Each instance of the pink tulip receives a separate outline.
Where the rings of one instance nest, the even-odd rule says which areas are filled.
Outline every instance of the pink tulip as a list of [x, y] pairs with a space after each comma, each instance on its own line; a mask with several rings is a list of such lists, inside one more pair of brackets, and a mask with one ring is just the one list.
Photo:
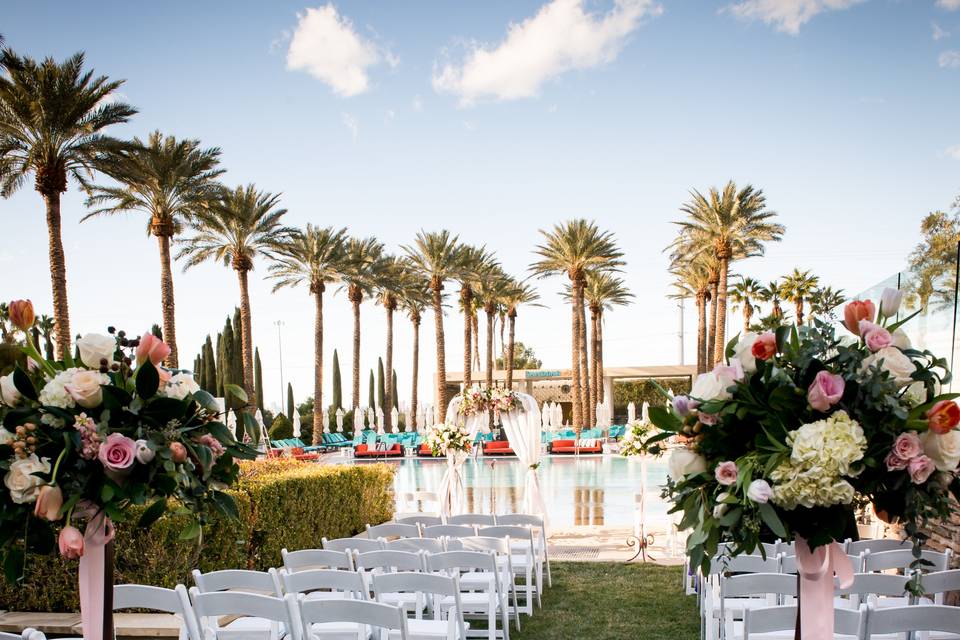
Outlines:
[[58, 540], [58, 545], [60, 553], [64, 558], [71, 560], [79, 559], [84, 554], [84, 538], [82, 533], [76, 528], [72, 526], [66, 526], [61, 531]]
[[40, 490], [36, 500], [34, 513], [36, 517], [45, 519], [51, 521], [56, 521], [60, 519], [60, 510], [63, 504], [63, 496], [62, 491], [58, 486], [44, 485]]
[[185, 446], [179, 442], [173, 442], [169, 445], [172, 460], [176, 463], [182, 463], [186, 461], [188, 452]]
[[136, 352], [137, 363], [142, 364], [148, 357], [154, 366], [158, 366], [170, 354], [171, 349], [168, 345], [148, 331], [141, 336]]
[[818, 411], [827, 411], [830, 407], [839, 402], [843, 395], [845, 387], [844, 379], [839, 375], [832, 374], [825, 370], [821, 370], [816, 376], [808, 390], [807, 397], [809, 403], [812, 408]]

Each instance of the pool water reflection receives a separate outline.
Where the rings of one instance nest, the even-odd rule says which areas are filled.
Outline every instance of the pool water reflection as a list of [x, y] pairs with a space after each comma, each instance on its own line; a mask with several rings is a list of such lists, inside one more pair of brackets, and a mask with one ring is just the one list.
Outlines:
[[[558, 529], [587, 526], [633, 527], [635, 515], [635, 497], [643, 485], [643, 469], [646, 468], [646, 520], [663, 522], [667, 517], [667, 507], [660, 497], [661, 486], [666, 482], [666, 463], [661, 460], [649, 460], [644, 465], [640, 460], [623, 458], [617, 455], [594, 455], [574, 457], [551, 456], [543, 458], [538, 472], [552, 527]], [[522, 510], [524, 466], [515, 458], [486, 458], [465, 462], [466, 508], [467, 512], [496, 513], [517, 512]], [[437, 491], [446, 466], [445, 459], [407, 458], [396, 462], [399, 466], [395, 478], [395, 489], [399, 498], [403, 492]]]

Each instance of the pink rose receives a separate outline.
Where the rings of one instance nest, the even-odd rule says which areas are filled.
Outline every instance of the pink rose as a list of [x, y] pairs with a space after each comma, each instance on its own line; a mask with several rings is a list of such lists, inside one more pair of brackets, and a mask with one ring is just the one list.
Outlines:
[[860, 320], [858, 327], [860, 334], [868, 348], [872, 352], [876, 352], [891, 345], [893, 341], [892, 335], [884, 328], [868, 320]]
[[728, 384], [728, 386], [735, 382], [743, 379], [744, 375], [744, 371], [742, 365], [739, 360], [734, 360], [732, 364], [726, 365], [719, 364], [714, 367], [713, 372], [718, 378]]
[[917, 432], [910, 431], [899, 435], [896, 439], [893, 446], [892, 451], [895, 455], [904, 460], [908, 461], [918, 456], [922, 453], [922, 445]]
[[173, 462], [178, 463], [184, 463], [187, 459], [187, 449], [181, 442], [172, 442], [169, 446]]
[[171, 349], [168, 345], [148, 331], [141, 336], [136, 352], [137, 363], [142, 364], [148, 357], [156, 367], [170, 354]]
[[888, 453], [885, 459], [885, 464], [887, 468], [888, 472], [905, 470], [907, 468], [909, 461], [900, 457], [893, 451]]
[[718, 424], [719, 420], [718, 416], [715, 414], [711, 414], [702, 412], [697, 415], [699, 421], [703, 424], [708, 426], [712, 426]]
[[921, 484], [925, 482], [936, 469], [934, 462], [930, 458], [925, 455], [919, 455], [909, 461], [908, 470], [911, 480], [915, 484]]
[[126, 473], [133, 464], [136, 458], [137, 446], [135, 441], [119, 433], [111, 433], [101, 445], [98, 452], [99, 459], [107, 471], [121, 474]]
[[768, 360], [776, 354], [777, 350], [776, 339], [775, 334], [771, 332], [767, 332], [757, 337], [751, 348], [751, 354], [756, 358], [762, 360]]
[[220, 457], [225, 452], [225, 448], [219, 440], [211, 434], [204, 434], [199, 439], [200, 444], [204, 445], [211, 449], [214, 460]]
[[717, 480], [721, 485], [728, 486], [733, 484], [737, 481], [738, 471], [736, 464], [732, 461], [724, 461], [718, 465], [715, 471], [715, 476]]
[[76, 527], [70, 526], [66, 526], [61, 531], [58, 540], [58, 545], [60, 553], [64, 558], [71, 560], [79, 559], [84, 554], [84, 540], [83, 535]]
[[830, 407], [839, 402], [843, 395], [845, 387], [844, 379], [839, 375], [832, 374], [825, 370], [821, 370], [816, 376], [808, 390], [807, 397], [809, 403], [812, 408], [818, 411], [827, 411]]

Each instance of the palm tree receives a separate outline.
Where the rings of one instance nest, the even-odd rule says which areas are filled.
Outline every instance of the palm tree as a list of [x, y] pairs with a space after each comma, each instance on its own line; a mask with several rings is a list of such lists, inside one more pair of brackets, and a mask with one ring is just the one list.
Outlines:
[[460, 286], [459, 302], [463, 314], [464, 330], [464, 369], [463, 380], [464, 388], [469, 388], [472, 384], [472, 370], [471, 349], [477, 340], [476, 329], [476, 310], [477, 306], [473, 296], [473, 289], [481, 279], [483, 273], [495, 263], [493, 256], [485, 247], [476, 247], [468, 245], [462, 245], [462, 269], [458, 279]]
[[801, 271], [796, 267], [791, 274], [785, 275], [780, 283], [780, 296], [794, 303], [795, 309], [795, 321], [798, 326], [804, 324], [804, 301], [816, 291], [819, 279], [809, 271]]
[[783, 312], [780, 303], [780, 283], [776, 280], [771, 281], [762, 288], [760, 299], [765, 302], [770, 302], [772, 306], [770, 316], [778, 320], [783, 317]]
[[430, 301], [429, 281], [424, 278], [411, 267], [408, 271], [410, 275], [400, 297], [400, 305], [406, 312], [411, 322], [413, 330], [412, 349], [411, 402], [409, 415], [412, 422], [412, 427], [417, 428], [419, 359], [419, 331], [423, 313]]
[[53, 318], [45, 314], [40, 316], [37, 321], [37, 325], [44, 340], [44, 357], [49, 360], [53, 360], [55, 356], [52, 336], [55, 328], [55, 323]]
[[688, 260], [672, 263], [671, 272], [675, 277], [674, 286], [678, 291], [671, 297], [678, 298], [692, 297], [696, 302], [698, 313], [697, 370], [701, 374], [708, 369], [707, 363], [709, 359], [708, 342], [707, 304], [712, 297], [711, 267], [716, 261], [710, 254], [700, 254]]
[[393, 428], [391, 412], [394, 402], [395, 389], [393, 387], [393, 353], [394, 344], [393, 329], [393, 315], [407, 291], [412, 285], [414, 280], [418, 280], [405, 260], [392, 256], [383, 258], [383, 266], [374, 288], [379, 302], [386, 312], [386, 336], [384, 390], [384, 426], [388, 429]]
[[525, 282], [512, 281], [511, 285], [505, 293], [502, 298], [509, 324], [508, 341], [504, 350], [505, 354], [504, 362], [505, 370], [505, 388], [511, 389], [513, 382], [513, 373], [515, 350], [515, 325], [518, 314], [518, 307], [522, 305], [541, 306], [536, 304], [539, 299], [539, 295], [534, 287]]
[[436, 344], [436, 410], [438, 420], [442, 420], [446, 409], [446, 386], [445, 341], [443, 325], [443, 287], [445, 281], [459, 278], [463, 271], [463, 250], [458, 241], [458, 236], [452, 236], [446, 229], [439, 232], [418, 232], [412, 245], [403, 247], [408, 259], [421, 274], [429, 279], [435, 322]]
[[475, 294], [486, 315], [487, 323], [486, 330], [485, 358], [486, 383], [488, 389], [493, 387], [494, 348], [495, 318], [504, 296], [508, 292], [512, 285], [509, 278], [498, 265], [494, 265], [485, 271], [475, 285]]
[[193, 236], [175, 241], [182, 247], [175, 258], [186, 260], [184, 271], [211, 259], [236, 270], [240, 291], [241, 337], [244, 387], [250, 404], [254, 399], [252, 321], [248, 285], [248, 274], [254, 267], [254, 259], [261, 255], [271, 256], [272, 248], [292, 233], [292, 229], [282, 226], [281, 219], [288, 210], [278, 207], [280, 195], [258, 190], [253, 183], [221, 191], [217, 200], [209, 209], [197, 213], [188, 223]]
[[553, 275], [566, 274], [571, 283], [572, 301], [571, 317], [572, 325], [571, 355], [572, 359], [573, 418], [575, 428], [582, 428], [589, 414], [586, 410], [585, 385], [587, 374], [586, 354], [582, 346], [585, 340], [584, 303], [583, 294], [587, 271], [616, 271], [623, 265], [622, 252], [617, 246], [612, 233], [601, 231], [595, 224], [584, 219], [575, 219], [556, 225], [551, 232], [540, 230], [545, 242], [537, 247], [534, 253], [541, 258], [530, 266], [535, 276], [542, 277]]
[[586, 302], [591, 312], [592, 339], [591, 346], [591, 375], [592, 383], [590, 397], [590, 409], [593, 415], [592, 424], [596, 422], [596, 405], [604, 401], [603, 376], [603, 353], [602, 330], [604, 312], [616, 306], [624, 306], [631, 303], [633, 296], [626, 287], [623, 279], [604, 272], [589, 272], [584, 293]]
[[352, 386], [353, 407], [355, 411], [360, 405], [360, 344], [361, 338], [360, 307], [363, 300], [373, 295], [375, 283], [383, 266], [383, 244], [372, 237], [362, 239], [353, 237], [347, 240], [345, 258], [340, 276], [341, 290], [345, 289], [353, 310], [353, 353]]
[[335, 230], [331, 227], [320, 228], [308, 223], [304, 230], [297, 230], [274, 246], [273, 250], [275, 261], [269, 268], [271, 278], [276, 280], [273, 291], [283, 288], [306, 284], [315, 304], [314, 351], [314, 391], [312, 444], [321, 444], [323, 431], [323, 344], [323, 295], [328, 284], [337, 282], [343, 269], [345, 255], [346, 229]]
[[94, 186], [86, 203], [88, 207], [99, 207], [82, 219], [84, 221], [95, 216], [138, 211], [149, 215], [147, 233], [157, 237], [160, 252], [161, 296], [164, 340], [172, 349], [166, 363], [173, 368], [179, 366], [176, 339], [174, 291], [171, 267], [170, 240], [195, 213], [209, 206], [219, 192], [217, 178], [225, 172], [218, 168], [220, 148], [201, 149], [199, 140], [178, 140], [172, 136], [163, 137], [158, 130], [149, 135], [146, 143], [135, 137], [130, 148], [120, 153], [110, 165], [109, 173], [119, 183], [116, 187]]
[[818, 287], [808, 299], [810, 303], [811, 315], [823, 319], [832, 319], [834, 316], [834, 311], [847, 300], [845, 292], [841, 289], [834, 290], [831, 286], [825, 287]]
[[4, 48], [1, 65], [7, 74], [0, 74], [0, 196], [9, 197], [23, 184], [30, 173], [34, 175], [34, 186], [45, 202], [57, 350], [59, 359], [69, 360], [71, 339], [64, 251], [61, 236], [61, 194], [67, 190], [68, 176], [85, 188], [94, 172], [103, 169], [113, 155], [125, 148], [125, 143], [103, 133], [107, 127], [126, 122], [137, 111], [122, 101], [110, 99], [124, 81], [109, 81], [106, 76], [94, 77], [93, 71], [83, 71], [84, 55], [80, 52], [60, 64], [51, 58], [38, 62]]
[[763, 287], [760, 282], [753, 278], [747, 277], [742, 277], [737, 281], [728, 293], [737, 306], [742, 306], [744, 323], [743, 328], [744, 333], [749, 332], [752, 315], [759, 309], [753, 304], [762, 298], [762, 291]]
[[701, 242], [708, 243], [718, 262], [719, 274], [717, 289], [715, 329], [711, 338], [714, 344], [713, 358], [716, 363], [724, 358], [727, 284], [730, 261], [764, 254], [764, 242], [780, 241], [785, 229], [782, 225], [770, 221], [777, 215], [766, 207], [766, 200], [762, 191], [748, 185], [738, 190], [734, 181], [729, 181], [721, 193], [715, 188], [710, 188], [707, 197], [695, 190], [691, 192], [692, 200], [679, 209], [688, 216], [687, 220], [677, 222], [684, 234]]

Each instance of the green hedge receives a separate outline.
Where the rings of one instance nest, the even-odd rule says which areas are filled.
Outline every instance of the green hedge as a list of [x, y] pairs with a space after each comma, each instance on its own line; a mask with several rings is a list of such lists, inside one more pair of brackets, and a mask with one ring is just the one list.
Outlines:
[[[245, 568], [262, 570], [282, 564], [280, 550], [319, 547], [321, 537], [335, 538], [353, 535], [362, 531], [366, 525], [387, 521], [393, 517], [393, 467], [381, 464], [365, 465], [320, 465], [287, 460], [269, 460], [244, 465], [243, 478], [232, 491], [240, 514], [239, 521], [215, 515], [204, 528], [202, 540], [186, 542], [177, 539], [183, 528], [182, 516], [167, 515], [145, 531], [131, 523], [118, 526], [116, 545], [116, 583], [139, 583], [171, 588], [179, 582], [191, 585], [190, 572], [195, 568], [207, 571], [230, 568]], [[64, 560], [58, 556], [31, 556], [27, 558], [25, 581], [16, 586], [0, 580], [0, 610], [52, 612], [78, 611], [79, 603], [76, 588], [77, 563]]]
[[[639, 417], [644, 400], [652, 406], [663, 406], [666, 400], [663, 394], [655, 385], [653, 380], [636, 380], [634, 381], [614, 382], [614, 413], [618, 416], [627, 416], [627, 405], [631, 402], [635, 403], [638, 418]], [[690, 389], [690, 379], [685, 378], [663, 378], [655, 379], [655, 383], [666, 389], [672, 390], [675, 395], [688, 393]]]

